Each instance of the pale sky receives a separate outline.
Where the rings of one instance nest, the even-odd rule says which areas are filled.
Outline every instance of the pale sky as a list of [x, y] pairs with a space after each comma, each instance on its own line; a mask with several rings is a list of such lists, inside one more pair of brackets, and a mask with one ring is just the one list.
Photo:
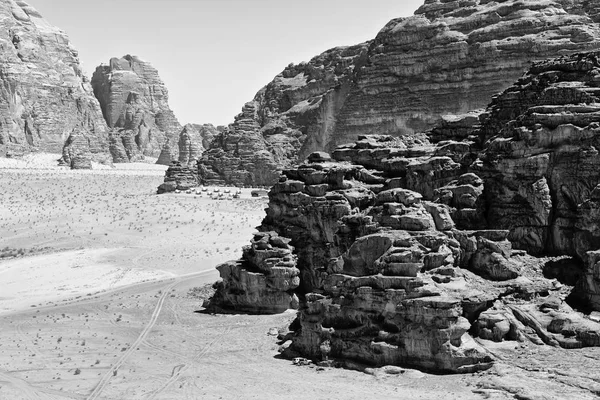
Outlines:
[[306, 61], [332, 47], [356, 44], [373, 38], [384, 25], [393, 18], [412, 15], [425, 0], [291, 0], [25, 0], [33, 6], [52, 24], [66, 31], [79, 54], [84, 70], [89, 77], [97, 66], [111, 58], [132, 54], [150, 62], [159, 72], [169, 91], [171, 107], [181, 123], [210, 123], [223, 126], [231, 123], [246, 101], [250, 101], [258, 90], [268, 83], [290, 63]]

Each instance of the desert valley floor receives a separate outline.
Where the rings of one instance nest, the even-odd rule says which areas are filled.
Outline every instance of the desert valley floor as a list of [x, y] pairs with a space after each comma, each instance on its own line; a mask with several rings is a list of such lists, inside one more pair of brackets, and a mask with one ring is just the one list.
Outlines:
[[136, 164], [78, 172], [49, 167], [57, 156], [47, 154], [29, 162], [5, 160], [0, 170], [0, 331], [0, 399], [368, 399], [593, 399], [600, 395], [600, 349], [565, 350], [528, 343], [506, 342], [498, 344], [481, 341], [498, 360], [492, 369], [477, 374], [455, 375], [432, 375], [414, 370], [398, 368], [368, 369], [364, 372], [343, 369], [297, 366], [278, 356], [277, 331], [284, 330], [296, 315], [292, 312], [268, 316], [204, 313], [202, 306], [218, 276], [215, 266], [221, 262], [237, 258], [264, 214], [265, 199], [252, 199], [248, 188], [238, 200], [219, 201], [192, 194], [155, 195], [156, 187], [162, 182], [165, 168], [150, 164]]

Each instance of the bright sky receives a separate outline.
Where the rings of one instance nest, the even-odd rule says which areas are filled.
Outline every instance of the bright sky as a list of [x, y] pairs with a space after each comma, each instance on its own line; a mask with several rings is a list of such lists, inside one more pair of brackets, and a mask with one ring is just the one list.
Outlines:
[[95, 68], [111, 58], [132, 54], [149, 62], [158, 70], [170, 93], [170, 105], [181, 123], [211, 123], [222, 126], [231, 123], [246, 101], [250, 101], [258, 90], [268, 83], [291, 62], [299, 63], [335, 46], [356, 44], [374, 38], [380, 29], [392, 18], [411, 15], [425, 0], [310, 0], [294, 1], [272, 0], [27, 0], [52, 24], [66, 31], [79, 54], [85, 72], [90, 77]]

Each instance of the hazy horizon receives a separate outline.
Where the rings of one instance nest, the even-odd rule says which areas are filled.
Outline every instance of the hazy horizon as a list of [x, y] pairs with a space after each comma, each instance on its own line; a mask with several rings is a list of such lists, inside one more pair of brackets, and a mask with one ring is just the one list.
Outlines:
[[86, 75], [90, 77], [97, 66], [108, 63], [111, 58], [131, 54], [151, 63], [159, 72], [169, 91], [169, 103], [181, 123], [211, 123], [215, 125], [228, 125], [241, 110], [242, 106], [289, 64], [305, 61], [333, 47], [357, 44], [372, 39], [387, 22], [394, 18], [411, 15], [425, 0], [410, 0], [401, 2], [389, 0], [375, 0], [368, 2], [333, 0], [320, 1], [308, 0], [293, 4], [270, 0], [173, 0], [167, 2], [155, 0], [106, 0], [102, 2], [84, 2], [80, 0], [28, 0], [50, 23], [65, 31], [76, 49]]

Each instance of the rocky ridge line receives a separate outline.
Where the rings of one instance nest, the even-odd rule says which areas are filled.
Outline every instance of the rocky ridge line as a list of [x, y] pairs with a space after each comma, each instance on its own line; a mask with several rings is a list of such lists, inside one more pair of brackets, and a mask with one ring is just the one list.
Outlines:
[[[311, 151], [332, 151], [338, 145], [356, 140], [359, 134], [388, 134], [399, 136], [428, 130], [438, 123], [441, 115], [462, 113], [486, 107], [490, 97], [504, 89], [518, 78], [531, 62], [564, 53], [598, 49], [600, 31], [593, 5], [584, 0], [564, 1], [451, 1], [427, 0], [412, 17], [394, 19], [383, 28], [374, 40], [357, 46], [334, 48], [301, 65], [291, 65], [258, 93], [252, 103], [253, 113], [244, 112], [241, 117], [245, 122], [230, 127], [201, 160], [200, 178], [207, 181], [236, 184], [271, 185], [277, 181], [278, 171], [303, 160]], [[248, 147], [247, 153], [261, 152], [260, 161], [265, 166], [256, 171], [257, 159], [238, 152], [236, 142]], [[244, 143], [240, 138], [251, 135], [253, 140]]]

